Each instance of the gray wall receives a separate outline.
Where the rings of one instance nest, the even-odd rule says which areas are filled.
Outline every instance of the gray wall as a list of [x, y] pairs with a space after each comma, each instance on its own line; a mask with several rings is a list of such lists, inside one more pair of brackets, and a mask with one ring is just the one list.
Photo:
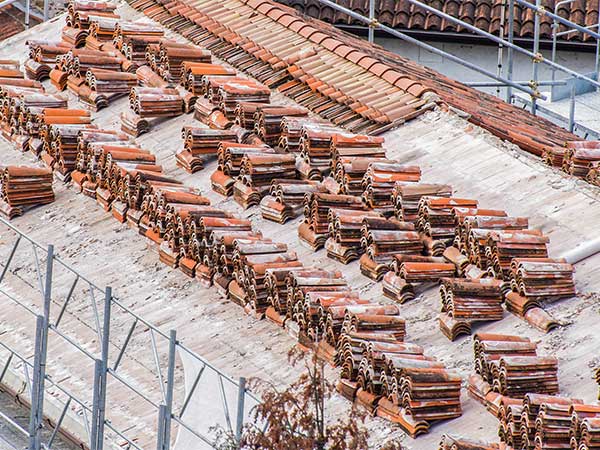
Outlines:
[[[440, 72], [445, 75], [463, 82], [472, 81], [494, 81], [463, 66], [414, 45], [398, 39], [377, 38], [376, 42], [387, 49]], [[426, 42], [429, 44], [468, 61], [476, 64], [495, 74], [498, 66], [498, 47], [491, 46], [436, 42]], [[595, 54], [591, 53], [568, 51], [558, 51], [556, 62], [564, 66], [582, 73], [593, 72], [595, 63]], [[529, 57], [515, 52], [516, 56], [514, 60], [513, 79], [520, 81], [528, 81], [532, 79], [532, 63]], [[546, 65], [540, 63], [538, 80], [551, 80], [551, 69]], [[505, 47], [504, 52], [503, 74], [505, 77], [507, 50]], [[546, 58], [551, 59], [551, 50], [545, 50], [541, 52]], [[567, 74], [556, 72], [556, 79], [566, 78]], [[495, 88], [481, 89], [490, 92], [495, 92]], [[549, 90], [549, 87], [543, 87], [539, 90]]]

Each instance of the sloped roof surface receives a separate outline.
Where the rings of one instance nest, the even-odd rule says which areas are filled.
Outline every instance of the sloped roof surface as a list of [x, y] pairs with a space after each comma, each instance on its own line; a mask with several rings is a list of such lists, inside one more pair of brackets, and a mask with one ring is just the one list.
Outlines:
[[[203, 0], [183, 4], [174, 2], [168, 4], [153, 0], [138, 0], [132, 2], [132, 6], [176, 31], [188, 36], [194, 41], [196, 33], [203, 37], [196, 41], [217, 53], [221, 50], [224, 59], [228, 60], [228, 51], [236, 48], [240, 40], [247, 40], [257, 45], [247, 47], [253, 59], [266, 60], [262, 54], [265, 50], [284, 59], [292, 55], [299, 65], [306, 56], [306, 47], [310, 48], [324, 59], [338, 57], [357, 64], [366, 69], [368, 73], [384, 79], [419, 96], [428, 91], [433, 91], [446, 103], [469, 114], [472, 122], [540, 157], [547, 148], [563, 147], [566, 142], [580, 139], [566, 130], [540, 117], [508, 104], [496, 97], [469, 87], [437, 72], [335, 28], [325, 22], [311, 19], [271, 0], [227, 0], [223, 1]], [[329, 66], [308, 61], [315, 74], [323, 73], [326, 77], [329, 70], [339, 71], [340, 83], [349, 83], [353, 73], [344, 71], [339, 64]], [[319, 77], [311, 86], [311, 80], [304, 75], [304, 79], [314, 92], [320, 90]], [[358, 89], [359, 99], [373, 101], [372, 96]], [[415, 115], [401, 108], [401, 118], [409, 118]], [[216, 42], [207, 40], [205, 30], [220, 40]], [[241, 20], [251, 25], [241, 28], [236, 25]], [[233, 58], [229, 61], [235, 66], [239, 59]], [[233, 55], [245, 52], [239, 49]], [[328, 91], [320, 92], [325, 95], [330, 95]]]

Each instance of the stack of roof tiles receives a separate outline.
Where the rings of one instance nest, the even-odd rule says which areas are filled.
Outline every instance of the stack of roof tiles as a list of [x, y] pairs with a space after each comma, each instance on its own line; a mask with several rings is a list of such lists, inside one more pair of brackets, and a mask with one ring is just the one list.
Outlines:
[[281, 122], [284, 117], [308, 117], [308, 111], [304, 108], [270, 105], [260, 107], [255, 111], [253, 119], [254, 123], [254, 130], [260, 139], [270, 145], [277, 145], [281, 136]]
[[562, 168], [565, 172], [571, 175], [582, 178], [586, 178], [596, 185], [594, 174], [590, 173], [595, 166], [595, 164], [600, 162], [600, 141], [575, 141], [565, 143], [565, 150], [563, 155]]
[[[344, 334], [340, 340], [338, 356], [342, 364], [342, 378], [337, 389], [348, 398], [354, 398], [374, 414], [397, 423], [412, 437], [428, 432], [431, 423], [461, 416], [460, 390], [461, 378], [433, 358], [424, 355], [423, 349], [416, 345], [402, 342], [380, 334], [378, 340], [372, 333], [355, 331]], [[354, 307], [360, 309], [361, 305]]]
[[386, 214], [392, 214], [394, 210], [391, 198], [395, 185], [399, 183], [416, 182], [420, 182], [421, 172], [419, 166], [408, 166], [399, 164], [395, 162], [372, 162], [369, 166], [365, 174], [362, 182], [363, 188], [363, 197], [366, 204], [369, 208], [378, 210]]
[[173, 117], [179, 115], [183, 112], [183, 101], [177, 90], [166, 88], [136, 87], [131, 90], [129, 98], [131, 108], [138, 116], [143, 118], [154, 117]]
[[217, 155], [219, 144], [224, 141], [233, 142], [238, 142], [238, 134], [232, 130], [214, 130], [191, 126], [186, 126], [182, 128], [182, 136], [184, 143], [184, 148], [176, 154], [177, 165], [183, 168], [191, 174], [202, 169], [206, 158]]
[[416, 223], [419, 216], [419, 205], [422, 197], [432, 196], [435, 197], [451, 197], [452, 193], [452, 187], [447, 185], [438, 184], [416, 183], [397, 183], [394, 188], [391, 197], [394, 207], [395, 216], [402, 220]]
[[127, 59], [133, 63], [134, 67], [138, 67], [145, 64], [146, 49], [149, 44], [154, 44], [158, 43], [163, 39], [164, 31], [161, 27], [148, 23], [119, 21], [116, 25], [113, 38], [113, 43], [115, 47], [125, 55]]
[[440, 282], [440, 291], [442, 303], [442, 313], [439, 318], [440, 328], [445, 335], [451, 340], [462, 334], [471, 334], [471, 323], [476, 322], [501, 320], [503, 316], [501, 282], [493, 279], [470, 280], [457, 278], [443, 278]]
[[233, 187], [233, 195], [235, 200], [245, 208], [259, 204], [260, 200], [270, 189], [272, 181], [280, 179], [296, 179], [295, 159], [293, 155], [287, 154], [249, 154], [244, 156], [241, 162], [239, 179], [235, 183]]
[[496, 443], [490, 443], [474, 440], [460, 436], [444, 434], [441, 439], [438, 450], [500, 450], [501, 446]]
[[223, 195], [230, 196], [234, 193], [234, 185], [240, 176], [242, 169], [242, 162], [246, 156], [250, 155], [265, 156], [275, 154], [275, 150], [263, 143], [257, 144], [248, 144], [222, 141], [219, 146], [217, 156], [218, 163], [216, 171], [212, 174], [211, 179], [213, 190]]
[[198, 64], [207, 65], [211, 65], [212, 60], [210, 52], [204, 49], [188, 44], [184, 44], [165, 39], [163, 39], [157, 44], [151, 44], [146, 47], [145, 60], [152, 69], [159, 74], [166, 80], [170, 82], [178, 83], [184, 79], [185, 67], [193, 67]]
[[[543, 357], [537, 355], [537, 344], [530, 342], [529, 339], [516, 336], [512, 336], [478, 333], [474, 337], [475, 370], [491, 388], [491, 390], [509, 398], [523, 398], [526, 394], [535, 393], [551, 395], [559, 392], [557, 375], [558, 363], [556, 358], [547, 356]], [[478, 398], [486, 398], [475, 385], [471, 383], [470, 390]]]
[[108, 106], [111, 101], [119, 97], [129, 94], [132, 88], [137, 86], [138, 82], [136, 75], [124, 72], [113, 71], [97, 68], [92, 68], [87, 71], [85, 79], [86, 83], [92, 91], [89, 96], [81, 96], [82, 101], [88, 104], [96, 111], [100, 109]]
[[45, 168], [41, 168], [21, 166], [7, 166], [5, 167], [0, 167], [0, 212], [10, 219], [21, 215], [29, 208], [54, 202], [55, 198], [52, 186], [52, 170]]
[[418, 255], [422, 254], [424, 247], [420, 236], [415, 230], [414, 224], [407, 222], [401, 222], [394, 218], [389, 219], [374, 217], [366, 217], [363, 221], [361, 231], [361, 243], [364, 253], [360, 259], [361, 272], [366, 276], [377, 281], [381, 280], [385, 273], [391, 270], [391, 265], [396, 254], [409, 255]]
[[329, 229], [329, 214], [331, 209], [336, 209], [356, 211], [367, 211], [360, 197], [315, 192], [306, 195], [304, 211], [305, 219], [300, 225], [298, 229], [300, 240], [305, 243], [315, 251], [323, 247], [328, 237]]
[[219, 64], [200, 63], [184, 61], [182, 64], [182, 75], [181, 84], [189, 91], [196, 96], [205, 94], [208, 82], [207, 77], [214, 76], [219, 76], [223, 77], [228, 76], [236, 76], [236, 70]]
[[360, 257], [364, 250], [362, 243], [362, 228], [363, 220], [370, 218], [384, 218], [379, 213], [372, 211], [346, 211], [342, 209], [329, 210], [329, 237], [325, 243], [328, 256], [345, 264]]
[[269, 194], [262, 198], [260, 205], [261, 213], [263, 218], [282, 224], [293, 218], [297, 217], [302, 214], [304, 207], [304, 199], [306, 195], [316, 192], [325, 192], [325, 188], [319, 182], [307, 180], [273, 179], [270, 189]]
[[56, 62], [56, 58], [67, 53], [72, 47], [72, 45], [63, 41], [49, 41], [27, 40], [27, 44], [29, 48], [29, 58], [25, 61], [24, 66], [27, 78], [42, 81], [50, 77], [50, 73]]

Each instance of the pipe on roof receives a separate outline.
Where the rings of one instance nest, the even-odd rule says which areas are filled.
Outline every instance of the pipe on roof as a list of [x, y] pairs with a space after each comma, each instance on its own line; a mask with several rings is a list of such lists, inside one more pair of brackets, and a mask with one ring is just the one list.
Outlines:
[[572, 249], [562, 254], [561, 257], [565, 259], [568, 263], [572, 264], [576, 264], [590, 257], [600, 253], [600, 238], [587, 242]]

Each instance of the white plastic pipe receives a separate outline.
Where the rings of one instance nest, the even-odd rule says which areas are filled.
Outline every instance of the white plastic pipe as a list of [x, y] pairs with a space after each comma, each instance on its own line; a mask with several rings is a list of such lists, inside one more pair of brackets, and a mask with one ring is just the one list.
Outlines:
[[600, 238], [590, 241], [576, 247], [569, 251], [568, 251], [561, 255], [561, 258], [564, 258], [568, 263], [572, 264], [576, 264], [600, 252]]

